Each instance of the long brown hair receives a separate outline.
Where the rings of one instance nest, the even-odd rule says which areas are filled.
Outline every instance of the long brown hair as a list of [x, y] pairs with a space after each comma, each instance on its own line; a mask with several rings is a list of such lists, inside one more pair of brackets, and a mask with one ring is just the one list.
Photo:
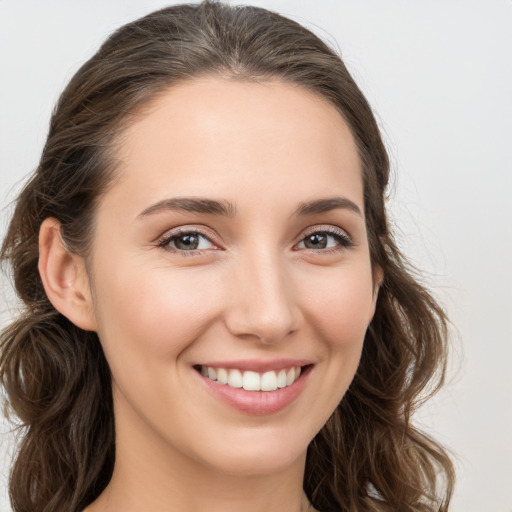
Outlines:
[[415, 277], [393, 241], [386, 218], [385, 195], [389, 174], [388, 157], [370, 107], [336, 52], [302, 26], [275, 13], [256, 7], [235, 7], [208, 1], [201, 4], [168, 7], [118, 29], [76, 74], [61, 95], [52, 117], [48, 138], [38, 168], [20, 194], [1, 252], [2, 261], [9, 263], [17, 292], [25, 307], [21, 313], [1, 334], [0, 376], [7, 393], [10, 408], [19, 419], [22, 436], [10, 477], [10, 498], [14, 512], [79, 511], [96, 499], [111, 479], [115, 458], [115, 435], [110, 374], [97, 334], [79, 329], [53, 308], [46, 296], [38, 272], [38, 232], [43, 219], [54, 216], [61, 223], [63, 239], [71, 251], [86, 257], [94, 236], [94, 208], [115, 177], [115, 138], [141, 107], [171, 85], [202, 75], [221, 75], [240, 80], [278, 79], [298, 85], [328, 100], [347, 121], [357, 144], [362, 164], [366, 218], [372, 264], [381, 267], [384, 276], [373, 321], [368, 328], [359, 369], [342, 402], [309, 446], [303, 487], [314, 506], [324, 512], [447, 511], [455, 477], [450, 459], [438, 444], [411, 424], [410, 417], [416, 406], [439, 388], [444, 379], [447, 343], [446, 317], [441, 308]]

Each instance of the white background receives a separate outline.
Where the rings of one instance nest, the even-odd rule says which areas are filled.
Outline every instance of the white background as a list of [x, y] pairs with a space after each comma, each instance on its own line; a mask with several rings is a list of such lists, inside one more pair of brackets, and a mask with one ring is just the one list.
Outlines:
[[[253, 4], [274, 9], [303, 23], [340, 48], [346, 62], [377, 113], [391, 156], [395, 180], [389, 204], [401, 245], [414, 264], [424, 271], [428, 282], [445, 305], [454, 325], [454, 344], [451, 377], [447, 387], [417, 418], [455, 453], [459, 477], [452, 512], [512, 512], [512, 40], [512, 1], [508, 0], [413, 0], [318, 0], [254, 0]], [[128, 21], [173, 2], [153, 0], [0, 0], [0, 204], [0, 234], [4, 233], [12, 201], [24, 176], [36, 166], [46, 135], [51, 108], [68, 79], [113, 29]], [[0, 463], [4, 483], [0, 490], [0, 510], [8, 510], [5, 483], [12, 437], [6, 433], [2, 435]], [[2, 324], [6, 322], [15, 299], [9, 298], [0, 304]], [[4, 295], [10, 296], [6, 279], [1, 280]]]

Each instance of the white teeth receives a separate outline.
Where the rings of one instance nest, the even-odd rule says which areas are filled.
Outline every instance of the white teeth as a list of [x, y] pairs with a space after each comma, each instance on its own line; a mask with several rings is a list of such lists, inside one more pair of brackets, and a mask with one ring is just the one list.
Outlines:
[[273, 391], [277, 389], [286, 387], [294, 383], [301, 373], [301, 367], [292, 367], [288, 369], [282, 369], [278, 371], [268, 371], [262, 374], [252, 371], [247, 371], [243, 372], [237, 369], [230, 369], [201, 366], [200, 371], [203, 376], [235, 388], [242, 388], [248, 391]]
[[275, 371], [268, 371], [270, 372], [266, 372], [261, 376], [261, 380], [260, 387], [261, 391], [272, 391], [277, 389], [277, 377]]
[[239, 370], [235, 369], [231, 369], [229, 372], [228, 380], [227, 384], [232, 387], [237, 388], [241, 388], [243, 384], [243, 379], [242, 374]]
[[245, 371], [243, 374], [243, 388], [248, 391], [259, 391], [261, 388], [261, 381], [260, 376], [257, 372], [249, 371]]
[[229, 378], [227, 370], [223, 368], [218, 368], [217, 371], [217, 380], [222, 384], [227, 384], [228, 382], [228, 378]]
[[279, 371], [279, 372], [277, 375], [277, 387], [280, 388], [286, 387], [287, 383], [287, 378], [286, 380], [287, 373], [286, 375], [286, 370], [283, 369]]

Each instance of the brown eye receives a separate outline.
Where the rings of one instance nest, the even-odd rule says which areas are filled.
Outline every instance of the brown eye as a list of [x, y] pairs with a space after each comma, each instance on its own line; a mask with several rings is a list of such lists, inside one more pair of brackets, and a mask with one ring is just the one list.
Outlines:
[[199, 237], [194, 234], [187, 234], [174, 238], [174, 244], [177, 249], [184, 250], [194, 250], [198, 248], [199, 244]]
[[172, 234], [160, 242], [159, 246], [167, 250], [174, 250], [186, 252], [189, 252], [197, 250], [206, 250], [215, 248], [214, 244], [202, 233], [191, 231], [193, 232], [184, 232]]
[[328, 237], [324, 234], [320, 233], [316, 233], [306, 237], [304, 240], [304, 246], [309, 249], [323, 249], [327, 247]]
[[326, 230], [313, 232], [305, 236], [296, 247], [299, 249], [304, 249], [320, 251], [321, 250], [332, 250], [348, 248], [354, 245], [352, 240], [347, 233], [341, 230], [334, 230], [332, 231], [328, 231]]

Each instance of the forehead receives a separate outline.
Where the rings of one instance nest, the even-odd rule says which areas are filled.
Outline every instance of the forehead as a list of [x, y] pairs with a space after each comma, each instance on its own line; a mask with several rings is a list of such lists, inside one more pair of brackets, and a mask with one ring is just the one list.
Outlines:
[[[306, 195], [332, 195], [332, 187], [336, 184], [347, 190], [340, 190], [344, 195], [351, 194], [362, 202], [362, 182], [358, 152], [350, 129], [336, 108], [325, 99], [297, 85], [275, 81], [253, 82], [210, 77], [183, 82], [170, 88], [156, 97], [127, 128], [120, 139], [118, 154], [121, 188], [127, 185], [147, 202], [165, 193], [173, 195], [211, 195], [213, 186], [218, 194], [228, 196], [251, 187], [261, 194], [268, 194], [273, 190], [280, 194], [285, 190]], [[130, 192], [119, 189], [119, 194]]]

